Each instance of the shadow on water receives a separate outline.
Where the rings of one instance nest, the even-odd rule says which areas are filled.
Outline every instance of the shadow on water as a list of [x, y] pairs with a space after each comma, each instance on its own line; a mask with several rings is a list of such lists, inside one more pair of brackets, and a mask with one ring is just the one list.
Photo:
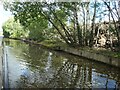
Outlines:
[[5, 51], [8, 55], [8, 59], [9, 79], [9, 87], [12, 88], [119, 88], [120, 86], [120, 75], [119, 68], [113, 67], [110, 66], [102, 63], [92, 61], [75, 56], [73, 56], [68, 54], [52, 51], [51, 51], [35, 45], [27, 44], [23, 42], [12, 40], [4, 40], [5, 44]]

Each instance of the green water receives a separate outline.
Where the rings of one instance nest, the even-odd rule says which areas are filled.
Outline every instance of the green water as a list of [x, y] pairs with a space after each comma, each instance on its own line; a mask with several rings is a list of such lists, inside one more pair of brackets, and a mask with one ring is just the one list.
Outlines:
[[4, 53], [7, 54], [8, 68], [8, 82], [9, 88], [119, 88], [120, 86], [120, 72], [119, 68], [114, 67], [101, 63], [85, 59], [75, 56], [61, 52], [52, 51], [39, 46], [24, 43], [24, 42], [12, 40], [4, 40]]

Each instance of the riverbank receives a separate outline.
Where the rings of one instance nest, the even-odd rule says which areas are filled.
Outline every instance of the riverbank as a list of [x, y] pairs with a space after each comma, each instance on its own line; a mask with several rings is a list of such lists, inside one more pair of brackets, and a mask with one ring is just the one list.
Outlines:
[[[8, 75], [8, 79], [6, 80], [6, 84], [8, 81], [8, 86], [10, 89], [15, 88], [19, 89], [20, 88], [68, 88], [93, 88], [91, 89], [98, 88], [118, 88], [120, 80], [120, 75], [119, 68], [109, 65], [99, 62], [91, 60], [77, 56], [66, 53], [61, 51], [57, 51], [45, 48], [40, 45], [36, 45], [28, 42], [27, 43], [19, 40], [5, 39], [3, 41], [4, 48], [3, 46], [4, 52], [4, 57], [3, 61], [4, 61], [3, 65], [6, 66], [7, 66], [7, 71], [3, 72], [7, 74], [4, 75]], [[5, 83], [4, 84], [4, 88], [6, 88]], [[7, 61], [7, 63], [4, 62]], [[99, 82], [99, 87], [98, 85]]]
[[42, 42], [42, 45], [52, 48], [55, 50], [63, 51], [71, 54], [83, 57], [89, 59], [105, 63], [113, 66], [120, 67], [120, 55], [119, 57], [120, 53], [118, 52], [114, 52], [106, 50], [102, 48], [96, 48], [98, 49], [86, 47], [80, 48], [76, 48], [68, 46], [62, 45], [64, 46], [56, 45], [58, 46], [53, 45], [53, 47], [48, 46], [50, 45], [44, 44]]
[[104, 49], [94, 49], [86, 47], [84, 48], [76, 48], [68, 46], [65, 44], [57, 42], [57, 44], [54, 42], [55, 43], [51, 42], [52, 43], [46, 42], [40, 42], [40, 43], [33, 41], [22, 39], [17, 39], [15, 40], [20, 40], [25, 42], [27, 43], [31, 43], [33, 44], [42, 46], [53, 50], [61, 51], [75, 55], [86, 58], [88, 59], [97, 61], [105, 63], [113, 66], [120, 67], [120, 56], [119, 56], [120, 54], [118, 52], [114, 52], [108, 51]]

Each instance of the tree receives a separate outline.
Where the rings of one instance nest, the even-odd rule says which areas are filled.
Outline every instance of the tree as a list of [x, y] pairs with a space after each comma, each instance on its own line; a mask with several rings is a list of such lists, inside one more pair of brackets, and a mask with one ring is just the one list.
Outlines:
[[[119, 32], [120, 19], [119, 12], [116, 4], [120, 2], [117, 1], [116, 2], [113, 0], [112, 4], [113, 3], [112, 7], [113, 6], [112, 8], [110, 4], [109, 3], [111, 2], [107, 2], [103, 0], [102, 0], [107, 7], [112, 19], [114, 26], [115, 34], [117, 37], [118, 43], [118, 47], [120, 47], [120, 30]], [[116, 19], [118, 20], [115, 20]]]
[[25, 34], [23, 33], [25, 33], [24, 28], [20, 25], [19, 21], [15, 21], [13, 17], [11, 18], [3, 24], [2, 29], [3, 27], [3, 33], [4, 37], [8, 37], [6, 38], [10, 37], [13, 38], [17, 38], [24, 37]]
[[[7, 4], [6, 2], [5, 7], [5, 8], [10, 9], [10, 10], [13, 14], [15, 16], [15, 20], [19, 20], [22, 25], [29, 30], [30, 33], [29, 34], [32, 39], [38, 39], [43, 38], [44, 34], [43, 32], [46, 32], [46, 30], [50, 30], [45, 28], [51, 28], [47, 26], [50, 22], [52, 28], [56, 29], [57, 32], [62, 40], [69, 45], [76, 46], [86, 46], [88, 45], [92, 47], [94, 45], [94, 41], [96, 37], [98, 38], [100, 33], [98, 32], [101, 32], [99, 27], [100, 25], [105, 26], [100, 22], [95, 22], [99, 20], [99, 21], [103, 20], [104, 14], [108, 12], [107, 11], [103, 12], [102, 10], [102, 6], [101, 2], [97, 2], [96, 0], [85, 2], [82, 1], [82, 0], [78, 2], [54, 2], [50, 3], [44, 2], [15, 2]], [[113, 22], [115, 27], [116, 35], [119, 42], [119, 34], [116, 22], [114, 17], [112, 16], [115, 15], [118, 17], [114, 11], [113, 13], [113, 9], [104, 1], [103, 3], [105, 4], [110, 12], [111, 16], [113, 20], [110, 22]], [[107, 32], [107, 28], [105, 28], [106, 30]], [[100, 10], [101, 7], [101, 12]], [[116, 8], [115, 10], [117, 10]], [[97, 44], [97, 41], [96, 42]]]

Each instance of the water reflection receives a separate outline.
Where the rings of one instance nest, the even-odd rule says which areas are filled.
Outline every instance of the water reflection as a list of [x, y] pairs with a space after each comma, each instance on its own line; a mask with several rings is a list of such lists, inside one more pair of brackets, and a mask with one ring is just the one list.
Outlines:
[[[112, 67], [108, 65], [101, 63], [96, 62], [87, 60], [82, 58], [69, 55], [64, 53], [60, 53], [43, 49], [40, 47], [33, 45], [26, 44], [22, 42], [11, 40], [10, 40], [6, 42], [6, 47], [9, 60], [9, 87], [12, 88], [14, 87], [19, 88], [65, 88], [90, 88], [118, 88], [120, 85], [120, 75], [119, 68]], [[18, 66], [14, 66], [14, 64], [16, 65]], [[7, 48], [10, 47], [12, 48]]]
[[45, 70], [48, 71], [51, 65], [51, 60], [52, 52], [49, 52], [48, 58], [47, 61], [48, 59]]

